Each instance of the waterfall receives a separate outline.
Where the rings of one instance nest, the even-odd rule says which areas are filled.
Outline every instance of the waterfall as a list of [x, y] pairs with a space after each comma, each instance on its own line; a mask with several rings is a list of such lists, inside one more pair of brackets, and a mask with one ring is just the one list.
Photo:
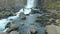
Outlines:
[[[20, 12], [24, 12], [24, 14], [29, 14], [31, 12], [31, 8], [34, 8], [35, 7], [35, 2], [36, 0], [27, 0], [27, 5], [25, 6], [25, 9], [23, 8], [21, 10], [19, 10], [19, 12], [16, 13], [17, 15], [16, 16], [11, 16], [6, 19], [2, 19], [2, 20], [0, 20], [0, 30], [2, 30], [5, 29], [5, 26], [9, 22], [11, 21], [9, 19], [13, 19], [14, 21], [16, 19], [19, 17], [19, 14]], [[8, 20], [7, 20], [8, 19]]]
[[23, 8], [20, 10], [19, 11], [18, 13], [17, 11], [17, 15], [18, 17], [20, 12], [24, 12], [24, 14], [29, 14], [31, 12], [31, 8], [37, 7], [36, 6], [36, 0], [27, 0], [27, 6], [26, 4], [25, 8]]
[[34, 6], [35, 0], [27, 0], [27, 4], [26, 8], [33, 8]]

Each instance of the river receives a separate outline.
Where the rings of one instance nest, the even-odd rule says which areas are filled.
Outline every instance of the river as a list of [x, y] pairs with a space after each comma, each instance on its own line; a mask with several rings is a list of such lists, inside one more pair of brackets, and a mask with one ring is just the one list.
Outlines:
[[[41, 27], [39, 23], [38, 23], [34, 21], [38, 18], [35, 18], [42, 15], [40, 14], [31, 14], [28, 16], [26, 16], [26, 20], [22, 20], [19, 18], [19, 14], [20, 12], [24, 12], [24, 14], [29, 14], [31, 12], [31, 8], [34, 8], [36, 3], [35, 4], [36, 0], [27, 0], [27, 5], [26, 5], [24, 10], [23, 8], [19, 10], [20, 11], [16, 13], [16, 16], [11, 16], [5, 19], [1, 19], [0, 22], [0, 32], [4, 32], [5, 27], [8, 22], [12, 22], [13, 21], [18, 25], [19, 23], [23, 23], [24, 25], [19, 27], [19, 31], [20, 29], [19, 33], [21, 30], [21, 34], [26, 34], [26, 32], [32, 29], [33, 28], [35, 28], [36, 29], [38, 33], [36, 34], [45, 34], [45, 27]], [[9, 19], [13, 19], [12, 21]], [[33, 25], [32, 26], [32, 24], [33, 24]], [[25, 33], [23, 33], [23, 32], [24, 32]]]

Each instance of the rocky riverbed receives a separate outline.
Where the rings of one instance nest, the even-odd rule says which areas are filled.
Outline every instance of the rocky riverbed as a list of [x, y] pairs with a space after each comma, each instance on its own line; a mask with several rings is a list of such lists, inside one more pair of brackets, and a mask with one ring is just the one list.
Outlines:
[[[13, 34], [11, 33], [16, 34], [46, 34], [46, 30], [45, 26], [48, 25], [52, 24], [52, 23], [56, 25], [56, 19], [59, 19], [57, 18], [52, 17], [53, 14], [47, 12], [41, 11], [41, 13], [32, 13], [34, 14], [30, 13], [32, 14], [26, 15], [24, 16], [23, 12], [22, 15], [20, 13], [20, 17], [13, 19], [15, 20], [11, 19], [12, 22], [7, 23], [7, 25], [5, 27], [7, 30], [3, 32], [0, 33], [2, 34], [6, 34], [4, 33], [9, 34]], [[21, 18], [22, 17], [24, 18]]]
[[[37, 13], [36, 14], [31, 14], [26, 16], [26, 19], [24, 19], [23, 20], [20, 17], [15, 20], [13, 20], [14, 24], [16, 24], [16, 25], [13, 25], [13, 23], [7, 27], [10, 28], [10, 29], [13, 28], [12, 31], [15, 31], [15, 30], [13, 30], [13, 29], [15, 29], [14, 27], [16, 26], [19, 26], [19, 28], [16, 31], [18, 31], [20, 34], [28, 34], [28, 33], [30, 34], [31, 32], [36, 34], [45, 34], [45, 27], [41, 27], [40, 22], [39, 23], [35, 21], [37, 20], [38, 18], [37, 18], [38, 16], [42, 16], [43, 14], [37, 14]], [[12, 26], [11, 28], [10, 26]], [[34, 31], [36, 31], [34, 32]], [[8, 31], [7, 32], [8, 32]], [[24, 32], [24, 33], [23, 33]], [[36, 33], [35, 32], [36, 32]]]

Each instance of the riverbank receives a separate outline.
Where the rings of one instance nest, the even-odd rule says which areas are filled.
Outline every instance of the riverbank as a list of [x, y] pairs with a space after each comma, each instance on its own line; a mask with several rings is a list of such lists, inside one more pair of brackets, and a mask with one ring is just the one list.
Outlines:
[[0, 19], [1, 19], [8, 18], [6, 17], [17, 15], [15, 13], [19, 11], [20, 9], [20, 7], [12, 7], [10, 8], [0, 8]]

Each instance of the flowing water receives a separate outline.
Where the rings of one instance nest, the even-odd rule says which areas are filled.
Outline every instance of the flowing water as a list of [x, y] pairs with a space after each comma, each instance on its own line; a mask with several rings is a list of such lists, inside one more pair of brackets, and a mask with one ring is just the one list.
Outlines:
[[[0, 20], [0, 31], [2, 32], [5, 29], [5, 26], [8, 22], [13, 22], [10, 19], [13, 19], [13, 20], [16, 24], [19, 24], [19, 23], [24, 23], [24, 25], [19, 28], [20, 31], [22, 31], [21, 34], [26, 34], [27, 31], [33, 28], [35, 28], [38, 32], [37, 34], [44, 34], [45, 31], [45, 28], [44, 27], [40, 27], [40, 24], [35, 22], [36, 19], [38, 19], [35, 17], [40, 16], [41, 14], [31, 14], [29, 16], [26, 16], [26, 20], [22, 20], [19, 18], [19, 14], [20, 12], [24, 12], [24, 14], [29, 14], [31, 12], [31, 8], [34, 8], [36, 4], [36, 0], [27, 0], [27, 5], [25, 6], [25, 8], [22, 8], [21, 10], [19, 10], [19, 12], [16, 13], [16, 16], [11, 16], [5, 19]], [[31, 25], [32, 23], [33, 25]], [[23, 33], [24, 32], [24, 33]]]
[[[4, 30], [5, 29], [5, 25], [9, 22], [11, 22], [10, 19], [16, 20], [19, 16], [19, 13], [22, 12], [24, 12], [24, 14], [29, 14], [31, 11], [30, 7], [31, 9], [34, 5], [34, 1], [36, 0], [27, 0], [27, 5], [24, 7], [27, 8], [23, 10], [23, 8], [20, 10], [19, 11], [19, 12], [15, 13], [18, 15], [14, 16], [11, 16], [6, 19], [1, 19], [0, 22], [0, 31]], [[28, 8], [29, 8], [29, 9], [28, 10]]]

